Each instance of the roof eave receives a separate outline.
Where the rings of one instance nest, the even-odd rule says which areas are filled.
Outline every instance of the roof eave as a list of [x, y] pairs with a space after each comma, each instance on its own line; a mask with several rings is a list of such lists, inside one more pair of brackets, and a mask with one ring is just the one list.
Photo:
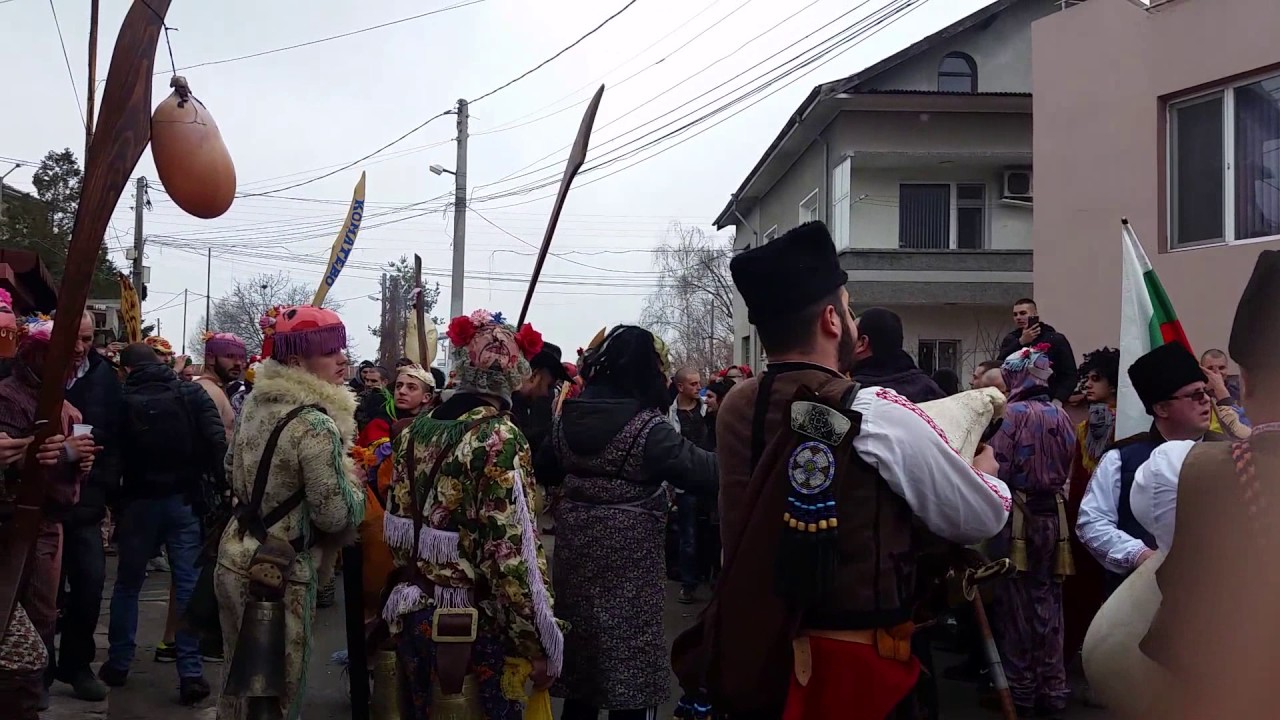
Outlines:
[[733, 223], [733, 216], [739, 212], [750, 212], [751, 207], [739, 207], [738, 202], [760, 172], [774, 157], [778, 150], [816, 105], [824, 99], [833, 90], [836, 82], [815, 86], [796, 111], [788, 116], [788, 121], [774, 139], [731, 197], [729, 201], [714, 222], [716, 229], [721, 230]]

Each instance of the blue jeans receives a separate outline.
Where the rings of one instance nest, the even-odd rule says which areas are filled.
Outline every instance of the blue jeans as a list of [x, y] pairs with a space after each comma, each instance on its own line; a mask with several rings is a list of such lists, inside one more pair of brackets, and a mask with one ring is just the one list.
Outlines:
[[[176, 616], [182, 617], [196, 585], [198, 574], [196, 564], [202, 541], [200, 522], [182, 494], [163, 498], [133, 500], [125, 507], [117, 523], [118, 569], [110, 609], [108, 665], [114, 669], [126, 671], [131, 667], [136, 647], [135, 641], [138, 618], [139, 594], [146, 576], [146, 566], [163, 542], [167, 552], [175, 590]], [[203, 676], [197, 633], [181, 626], [176, 635], [177, 669], [180, 678]]]
[[696, 589], [699, 583], [699, 569], [697, 548], [699, 503], [696, 496], [688, 492], [676, 495], [677, 521], [679, 539], [679, 569], [682, 588], [691, 592]]

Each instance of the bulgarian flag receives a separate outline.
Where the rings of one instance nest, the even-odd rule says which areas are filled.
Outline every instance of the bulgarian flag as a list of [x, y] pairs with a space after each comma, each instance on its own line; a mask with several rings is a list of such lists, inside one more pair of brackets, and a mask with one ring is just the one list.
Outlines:
[[1116, 427], [1116, 438], [1123, 438], [1148, 430], [1152, 422], [1131, 383], [1127, 370], [1139, 357], [1162, 345], [1172, 342], [1179, 342], [1192, 352], [1191, 346], [1171, 303], [1143, 248], [1127, 219], [1122, 219], [1122, 281], [1120, 359], [1120, 371]]

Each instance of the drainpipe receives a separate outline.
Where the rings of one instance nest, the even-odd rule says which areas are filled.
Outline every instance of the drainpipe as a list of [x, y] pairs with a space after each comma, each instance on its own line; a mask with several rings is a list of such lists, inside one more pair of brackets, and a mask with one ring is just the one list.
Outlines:
[[831, 220], [830, 216], [831, 212], [830, 186], [831, 174], [829, 144], [825, 137], [825, 131], [819, 137], [822, 143], [823, 151], [823, 163], [824, 171], [820, 183], [822, 190], [819, 194], [820, 208], [819, 216], [826, 225], [830, 228]]

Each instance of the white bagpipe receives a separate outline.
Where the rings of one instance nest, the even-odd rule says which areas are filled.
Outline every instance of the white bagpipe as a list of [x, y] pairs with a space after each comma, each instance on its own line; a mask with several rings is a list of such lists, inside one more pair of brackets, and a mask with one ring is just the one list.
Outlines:
[[985, 433], [993, 421], [1003, 415], [1007, 398], [996, 388], [984, 388], [964, 392], [939, 400], [922, 403], [918, 407], [928, 415], [945, 434], [948, 441], [955, 450], [967, 460], [972, 461]]

